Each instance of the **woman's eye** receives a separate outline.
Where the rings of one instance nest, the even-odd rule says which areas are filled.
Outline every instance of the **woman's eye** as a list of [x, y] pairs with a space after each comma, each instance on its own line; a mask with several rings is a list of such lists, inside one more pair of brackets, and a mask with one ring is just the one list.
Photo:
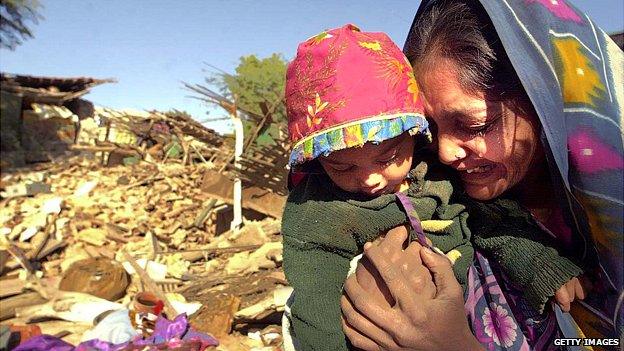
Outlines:
[[463, 126], [462, 130], [465, 130], [468, 135], [472, 138], [477, 137], [482, 137], [489, 132], [492, 128], [496, 126], [498, 122], [502, 120], [502, 115], [491, 119], [487, 121], [482, 125], [476, 126]]
[[477, 128], [467, 128], [468, 133], [472, 138], [477, 137], [482, 137], [486, 134], [489, 129], [489, 125], [484, 125], [484, 126]]
[[489, 122], [483, 125], [475, 127], [465, 127], [463, 128], [471, 138], [478, 137], [482, 137], [490, 131], [496, 124], [496, 122], [500, 119], [496, 119], [494, 120]]

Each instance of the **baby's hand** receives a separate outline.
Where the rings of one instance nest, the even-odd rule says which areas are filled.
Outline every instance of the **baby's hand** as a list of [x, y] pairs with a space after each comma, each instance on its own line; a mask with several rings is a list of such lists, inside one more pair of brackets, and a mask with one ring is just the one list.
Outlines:
[[580, 279], [576, 277], [570, 280], [557, 290], [554, 297], [556, 302], [561, 308], [565, 312], [569, 312], [570, 308], [570, 304], [576, 299], [578, 300], [582, 300], [586, 297], [586, 293], [590, 290], [590, 285], [588, 281], [582, 277]]

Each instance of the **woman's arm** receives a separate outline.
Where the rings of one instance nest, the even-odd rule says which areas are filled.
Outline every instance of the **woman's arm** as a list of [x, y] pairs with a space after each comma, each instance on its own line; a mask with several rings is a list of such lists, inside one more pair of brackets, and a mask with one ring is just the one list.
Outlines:
[[343, 316], [343, 329], [353, 345], [364, 350], [483, 350], [481, 346], [471, 333], [465, 314], [461, 287], [455, 278], [449, 261], [443, 256], [421, 247], [418, 243], [412, 243], [404, 252], [401, 248], [407, 233], [388, 233], [385, 239], [376, 245], [368, 244], [365, 248], [365, 255], [385, 283], [395, 303], [393, 307], [374, 298], [370, 290], [375, 284], [361, 284], [354, 275], [347, 279], [341, 301]]

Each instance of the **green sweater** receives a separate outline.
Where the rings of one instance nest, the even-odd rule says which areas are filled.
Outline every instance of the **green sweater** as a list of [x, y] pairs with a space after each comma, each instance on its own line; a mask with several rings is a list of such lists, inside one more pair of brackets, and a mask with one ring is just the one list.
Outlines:
[[[312, 174], [291, 191], [287, 202], [282, 221], [284, 248], [284, 268], [287, 279], [294, 289], [294, 298], [291, 309], [293, 336], [305, 350], [347, 350], [348, 346], [340, 322], [340, 298], [351, 260], [363, 251], [363, 245], [398, 226], [409, 222], [394, 193], [368, 199], [341, 190], [324, 174]], [[580, 273], [580, 269], [566, 259], [557, 255], [556, 251], [537, 242], [543, 235], [518, 206], [518, 211], [507, 211], [507, 205], [516, 203], [489, 204], [467, 201], [469, 207], [481, 220], [472, 221], [478, 230], [473, 242], [490, 257], [494, 258], [513, 282], [524, 288], [530, 303], [540, 309], [545, 302], [565, 282]], [[456, 249], [462, 254], [453, 267], [456, 278], [465, 288], [468, 267], [472, 264], [474, 250], [470, 242], [471, 234], [467, 224], [468, 212], [465, 205], [453, 203], [453, 185], [438, 168], [429, 170], [429, 163], [421, 162], [411, 173], [413, 180], [407, 193], [422, 223], [425, 233], [435, 246], [445, 252]], [[446, 223], [444, 227], [424, 225], [430, 222]], [[507, 221], [510, 215], [514, 221]]]

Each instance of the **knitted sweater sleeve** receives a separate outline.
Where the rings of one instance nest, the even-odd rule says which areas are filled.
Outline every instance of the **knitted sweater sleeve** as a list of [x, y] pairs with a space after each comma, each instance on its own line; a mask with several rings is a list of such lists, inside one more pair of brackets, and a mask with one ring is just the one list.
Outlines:
[[[343, 283], [348, 271], [350, 259], [343, 255], [331, 253], [323, 250], [311, 243], [302, 242], [292, 237], [284, 236], [284, 265], [287, 278], [290, 284], [294, 289], [294, 299], [291, 306], [292, 324], [293, 333], [303, 350], [348, 350], [347, 342], [340, 323], [340, 299]], [[330, 272], [326, 267], [334, 267]]]
[[541, 313], [549, 297], [554, 296], [555, 292], [568, 281], [582, 273], [582, 269], [568, 259], [559, 255], [553, 247], [553, 240], [537, 226], [532, 218], [515, 202], [508, 200], [499, 200], [491, 204], [477, 204], [473, 206], [470, 216], [472, 233], [475, 246], [490, 257], [494, 259], [515, 286], [523, 291], [524, 297], [532, 308]]

